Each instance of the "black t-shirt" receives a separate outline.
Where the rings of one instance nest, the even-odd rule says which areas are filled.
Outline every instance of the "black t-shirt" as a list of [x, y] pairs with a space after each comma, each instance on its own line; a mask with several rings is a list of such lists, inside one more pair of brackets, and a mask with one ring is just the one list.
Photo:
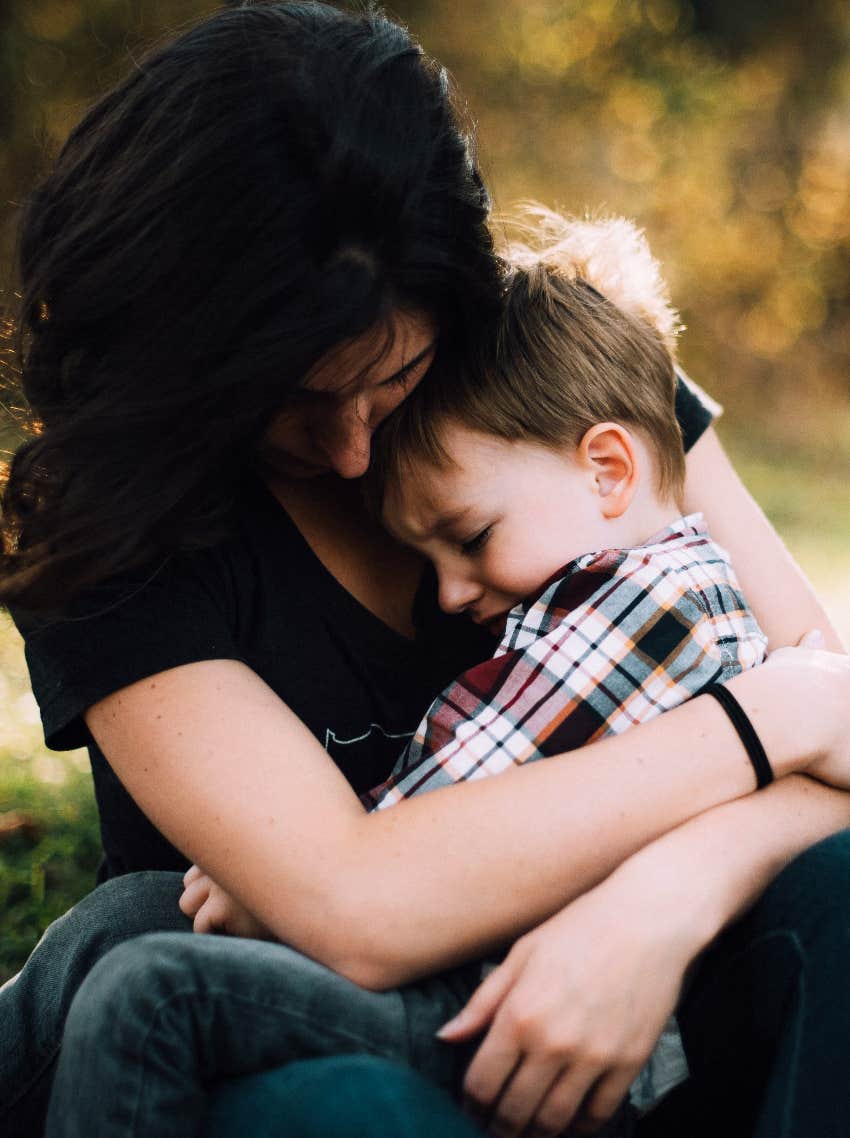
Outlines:
[[[102, 878], [139, 869], [185, 869], [187, 860], [154, 828], [131, 799], [89, 734], [82, 715], [88, 707], [126, 685], [175, 666], [210, 659], [235, 659], [249, 666], [286, 702], [327, 750], [358, 794], [383, 780], [434, 696], [461, 671], [490, 654], [494, 644], [487, 634], [461, 617], [449, 617], [438, 610], [435, 575], [427, 572], [417, 599], [415, 641], [396, 633], [356, 601], [322, 565], [279, 503], [259, 481], [250, 478], [242, 489], [235, 530], [231, 538], [208, 550], [177, 555], [145, 572], [101, 585], [60, 618], [12, 612], [25, 641], [27, 660], [48, 746], [58, 749], [89, 747], [105, 854]], [[680, 383], [676, 409], [688, 448], [711, 423], [713, 408], [703, 394]], [[246, 723], [246, 747], [250, 747], [251, 725]]]

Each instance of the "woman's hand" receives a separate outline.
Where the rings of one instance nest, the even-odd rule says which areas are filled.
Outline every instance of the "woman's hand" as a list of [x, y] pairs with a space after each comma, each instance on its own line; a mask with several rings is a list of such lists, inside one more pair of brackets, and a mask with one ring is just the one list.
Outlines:
[[613, 1115], [650, 1054], [678, 1000], [685, 971], [699, 945], [680, 912], [668, 912], [667, 890], [659, 890], [663, 912], [648, 898], [647, 881], [640, 887], [626, 866], [515, 943], [503, 963], [486, 978], [462, 1012], [441, 1030], [440, 1037], [449, 1042], [465, 1041], [486, 1030], [486, 1034], [468, 1070], [464, 1085], [465, 1093], [499, 1138], [523, 1135], [558, 1135], [573, 1121], [581, 1129], [595, 1129]]
[[193, 930], [197, 933], [224, 932], [231, 935], [256, 939], [274, 939], [273, 933], [250, 913], [198, 866], [193, 864], [184, 876], [184, 890], [179, 902], [180, 909], [187, 916], [193, 919]]
[[[758, 731], [758, 718], [772, 714], [780, 697], [783, 714], [796, 707], [801, 737], [796, 751], [804, 759], [792, 768], [839, 789], [850, 790], [850, 655], [823, 650], [824, 638], [816, 629], [804, 636], [797, 647], [779, 649], [770, 653], [766, 662], [758, 671], [766, 677], [785, 676], [785, 696], [778, 690], [771, 703], [765, 701], [751, 717]], [[777, 777], [788, 772], [780, 768], [776, 770]]]

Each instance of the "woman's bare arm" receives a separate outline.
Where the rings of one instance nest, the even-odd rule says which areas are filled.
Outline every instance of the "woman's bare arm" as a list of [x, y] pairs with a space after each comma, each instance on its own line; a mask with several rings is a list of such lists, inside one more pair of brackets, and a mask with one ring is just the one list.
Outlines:
[[[619, 1103], [677, 1001], [688, 966], [723, 928], [742, 914], [788, 862], [818, 840], [850, 825], [850, 795], [804, 777], [790, 776], [759, 793], [710, 809], [652, 842], [621, 864], [607, 879], [517, 942], [502, 966], [487, 979], [445, 1037], [458, 1042], [488, 1031], [467, 1074], [466, 1093], [496, 1115], [505, 1134], [519, 1133], [533, 1119], [555, 1132], [566, 1127], [589, 1088], [594, 1088], [584, 1106], [585, 1120], [601, 1124]], [[730, 550], [746, 595], [773, 645], [797, 641], [806, 629], [818, 626], [832, 648], [840, 650], [840, 640], [801, 571], [738, 478], [712, 430], [688, 454], [687, 509], [706, 513], [713, 536]], [[570, 1059], [561, 1077], [562, 1057]]]
[[814, 628], [822, 629], [828, 647], [836, 651], [846, 650], [811, 585], [758, 505], [743, 485], [713, 429], [708, 429], [688, 454], [685, 503], [688, 512], [699, 510], [705, 515], [712, 537], [729, 552], [746, 597], [768, 639], [771, 649], [798, 643], [805, 633]]
[[[595, 884], [638, 849], [692, 816], [752, 791], [754, 776], [734, 731], [714, 701], [696, 700], [624, 735], [498, 777], [439, 790], [368, 816], [323, 748], [271, 690], [248, 668], [234, 661], [210, 661], [177, 668], [127, 687], [95, 705], [86, 715], [90, 729], [134, 799], [165, 835], [273, 930], [278, 937], [367, 986], [387, 987], [480, 953], [534, 925]], [[850, 698], [850, 671], [829, 670], [830, 654], [800, 669], [786, 658], [732, 680], [780, 775], [831, 751]]]
[[583, 1121], [600, 1125], [613, 1113], [648, 1056], [680, 996], [683, 979], [691, 962], [728, 922], [754, 902], [781, 868], [814, 841], [850, 824], [850, 796], [794, 775], [759, 793], [703, 814], [641, 850], [595, 888], [516, 942], [502, 965], [484, 981], [460, 1015], [440, 1034], [449, 1042], [468, 1041], [486, 1030], [486, 1036], [467, 1071], [465, 1092], [498, 1122], [498, 1133], [512, 1136], [533, 1132], [561, 1133], [581, 1106]]
[[[737, 738], [719, 709], [702, 699], [633, 732], [495, 779], [451, 787], [368, 817], [329, 757], [298, 720], [258, 677], [234, 661], [214, 661], [177, 668], [119, 691], [89, 710], [89, 726], [135, 800], [161, 830], [281, 938], [365, 984], [385, 987], [473, 955], [520, 934], [598, 882], [633, 853], [693, 816], [748, 793], [753, 776]], [[803, 765], [824, 747], [825, 729], [842, 721], [842, 675], [822, 676], [785, 664], [733, 680], [780, 773]], [[782, 545], [737, 479], [712, 433], [697, 444], [689, 459], [688, 506], [719, 514], [720, 536], [740, 562], [748, 557], [747, 536], [756, 533], [777, 552]], [[794, 636], [807, 623], [829, 624], [791, 561], [779, 573], [744, 574], [753, 604], [775, 640]]]

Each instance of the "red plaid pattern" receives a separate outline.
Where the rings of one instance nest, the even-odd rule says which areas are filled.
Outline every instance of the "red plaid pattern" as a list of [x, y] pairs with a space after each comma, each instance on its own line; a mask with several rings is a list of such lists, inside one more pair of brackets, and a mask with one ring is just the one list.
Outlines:
[[744, 600], [726, 552], [711, 541], [701, 514], [678, 519], [640, 548], [595, 552], [572, 561], [545, 588], [539, 598], [513, 608], [495, 657], [466, 671], [434, 701], [388, 780], [362, 797], [369, 809], [385, 808], [405, 797], [464, 780], [498, 773], [514, 765], [567, 751], [609, 734], [617, 734], [695, 696], [707, 683], [722, 682], [765, 659], [766, 640]]

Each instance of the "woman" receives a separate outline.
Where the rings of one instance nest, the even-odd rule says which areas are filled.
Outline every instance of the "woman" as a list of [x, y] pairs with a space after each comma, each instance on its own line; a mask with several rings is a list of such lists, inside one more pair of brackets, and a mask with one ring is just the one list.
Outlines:
[[[686, 968], [792, 856], [850, 822], [847, 796], [792, 772], [806, 769], [845, 787], [850, 780], [844, 717], [850, 679], [845, 662], [820, 654], [787, 655], [733, 683], [782, 779], [757, 797], [745, 751], [721, 712], [699, 700], [630, 735], [513, 775], [421, 800], [366, 818], [353, 793], [379, 782], [434, 692], [491, 644], [438, 614], [419, 562], [366, 522], [353, 482], [367, 467], [370, 433], [426, 372], [437, 349], [450, 352], [497, 301], [501, 268], [489, 242], [486, 195], [448, 102], [444, 77], [394, 24], [313, 4], [267, 4], [219, 13], [156, 54], [85, 117], [27, 208], [21, 243], [26, 391], [44, 431], [17, 454], [5, 494], [2, 600], [14, 602], [50, 742], [63, 747], [90, 742], [106, 853], [104, 877], [199, 863], [291, 945], [367, 987], [385, 988], [480, 955], [558, 914], [519, 942], [456, 1031], [458, 1039], [492, 1023], [466, 1079], [470, 1095], [493, 1108], [501, 1133], [518, 1134], [528, 1121], [555, 1132], [579, 1109], [588, 1120], [610, 1117], [651, 1034], [677, 1002]], [[774, 644], [790, 644], [826, 618], [724, 459], [701, 401], [682, 388], [682, 418], [690, 443], [687, 508], [703, 508], [718, 539], [731, 549], [755, 611]], [[95, 894], [50, 935], [10, 999], [18, 1013], [30, 997], [45, 1033], [32, 1042], [30, 1077], [48, 1075], [58, 1041], [53, 1030], [89, 963], [111, 943], [144, 928], [173, 927], [180, 918], [141, 879]], [[770, 1064], [749, 1097], [762, 1110], [777, 1064]], [[601, 955], [598, 929], [608, 943], [613, 912], [624, 922], [623, 938]], [[425, 1113], [431, 1133], [468, 1125], [458, 1116], [439, 1125]], [[669, 867], [699, 867], [698, 889]]]

